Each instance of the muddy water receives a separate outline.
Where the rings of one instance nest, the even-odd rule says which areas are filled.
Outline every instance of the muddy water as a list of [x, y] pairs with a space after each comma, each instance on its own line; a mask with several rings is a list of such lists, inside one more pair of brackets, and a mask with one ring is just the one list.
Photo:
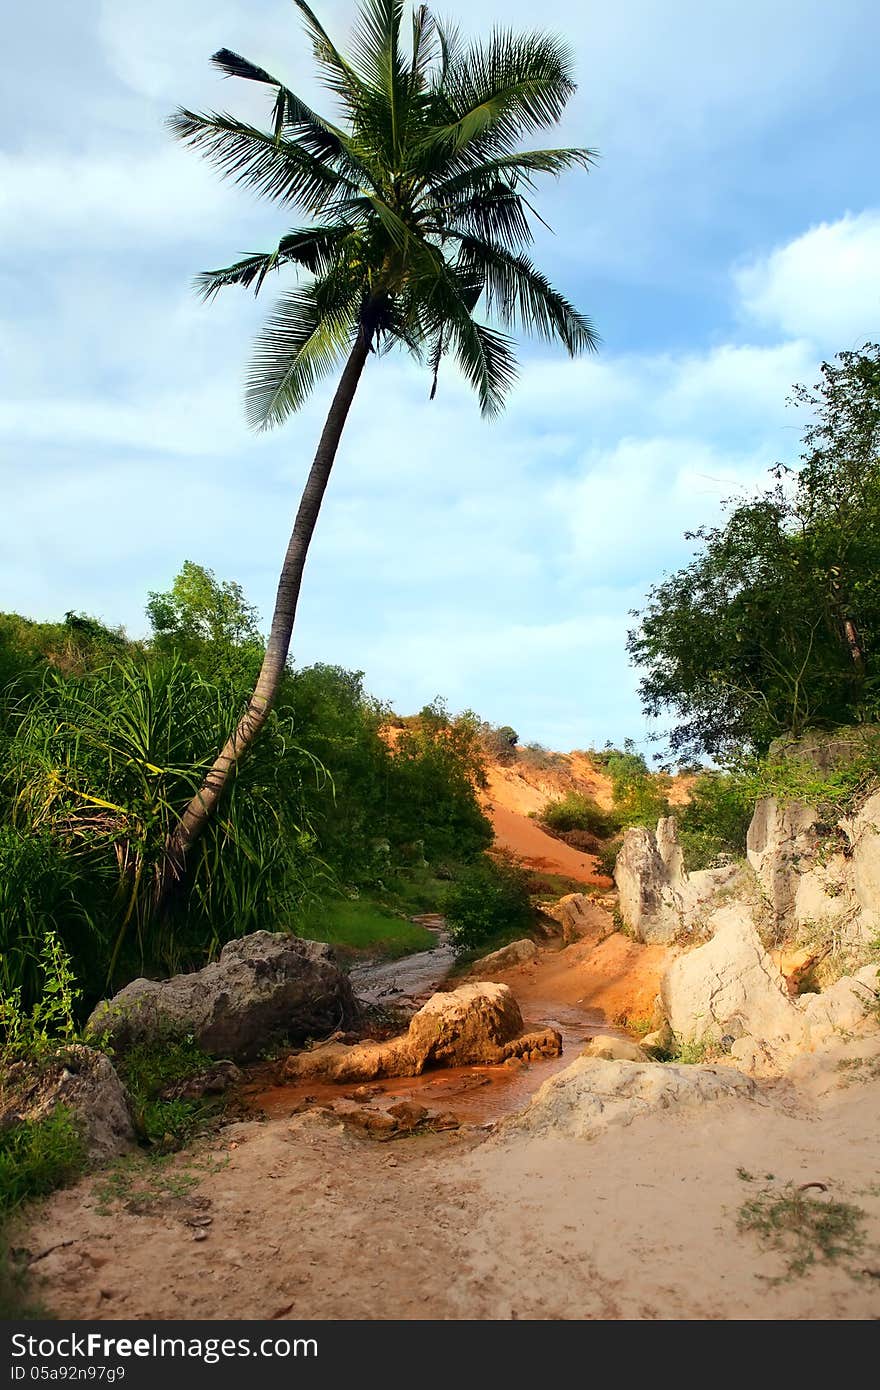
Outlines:
[[[401, 1100], [412, 1100], [434, 1112], [452, 1112], [465, 1124], [488, 1125], [523, 1108], [542, 1083], [573, 1061], [587, 1041], [597, 1035], [627, 1036], [619, 1029], [606, 1024], [601, 1011], [549, 1004], [543, 1009], [533, 1007], [525, 1021], [526, 1029], [555, 1026], [563, 1036], [563, 1056], [533, 1063], [436, 1069], [414, 1078], [394, 1078], [371, 1083], [382, 1090], [368, 1103], [383, 1110]], [[350, 1108], [350, 1098], [357, 1083], [334, 1084], [309, 1081], [267, 1088], [249, 1086], [243, 1096], [249, 1107], [275, 1118], [286, 1116], [307, 1096], [318, 1102], [339, 1103], [342, 1109]]]
[[[437, 1069], [414, 1078], [391, 1078], [373, 1084], [382, 1089], [369, 1102], [382, 1110], [402, 1100], [411, 1100], [435, 1112], [452, 1112], [464, 1123], [490, 1126], [505, 1115], [521, 1110], [544, 1081], [573, 1061], [588, 1040], [597, 1035], [628, 1036], [621, 1030], [606, 1023], [603, 1011], [555, 1001], [532, 999], [524, 1019], [526, 1030], [555, 1027], [563, 1038], [563, 1056], [529, 1063]], [[438, 947], [431, 951], [415, 954], [397, 962], [357, 967], [350, 973], [356, 994], [367, 1003], [415, 1008], [441, 986], [450, 972], [454, 958], [441, 918], [424, 918], [422, 923], [438, 934]], [[243, 1097], [249, 1107], [273, 1117], [288, 1116], [305, 1097], [349, 1108], [356, 1083], [324, 1083], [308, 1081], [266, 1088], [258, 1084], [246, 1088]]]

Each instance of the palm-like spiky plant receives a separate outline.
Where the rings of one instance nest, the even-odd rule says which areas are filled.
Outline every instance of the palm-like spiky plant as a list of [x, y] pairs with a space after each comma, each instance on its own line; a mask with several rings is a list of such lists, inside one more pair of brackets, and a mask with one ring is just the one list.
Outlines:
[[[206, 300], [230, 284], [261, 289], [270, 273], [294, 267], [300, 284], [280, 297], [258, 341], [247, 381], [247, 412], [259, 430], [280, 423], [301, 406], [319, 379], [345, 363], [300, 503], [281, 574], [265, 660], [249, 706], [179, 821], [170, 856], [177, 869], [214, 810], [229, 775], [265, 722], [286, 664], [306, 555], [347, 416], [369, 354], [401, 344], [429, 365], [434, 395], [442, 359], [451, 353], [478, 395], [484, 415], [497, 414], [517, 374], [512, 329], [560, 341], [571, 355], [597, 347], [593, 326], [548, 281], [527, 256], [535, 212], [529, 200], [537, 176], [589, 165], [594, 153], [583, 148], [521, 150], [523, 136], [558, 122], [574, 89], [569, 49], [553, 36], [495, 31], [486, 43], [466, 44], [422, 5], [414, 7], [408, 41], [403, 35], [406, 0], [362, 0], [349, 58], [342, 56], [305, 0], [295, 0], [311, 40], [320, 75], [342, 112], [339, 126], [320, 116], [276, 77], [227, 49], [212, 58], [222, 73], [264, 85], [272, 97], [272, 129], [264, 132], [229, 115], [179, 110], [170, 120], [175, 135], [236, 181], [308, 219], [283, 236], [275, 248], [198, 277]], [[494, 326], [476, 318], [481, 304]]]

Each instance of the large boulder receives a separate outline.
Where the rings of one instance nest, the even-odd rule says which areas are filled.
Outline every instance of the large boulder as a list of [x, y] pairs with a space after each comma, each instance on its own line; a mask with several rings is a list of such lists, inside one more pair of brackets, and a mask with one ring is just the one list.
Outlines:
[[253, 1060], [274, 1040], [287, 1039], [299, 1044], [351, 1025], [359, 1012], [348, 977], [340, 970], [328, 945], [263, 931], [227, 943], [217, 960], [200, 970], [161, 981], [136, 979], [110, 1000], [99, 1004], [86, 1024], [89, 1037], [106, 1040], [119, 1052], [138, 1042], [188, 1035], [209, 1055], [238, 1060]]
[[36, 1068], [18, 1062], [8, 1069], [0, 1094], [0, 1131], [21, 1122], [45, 1120], [60, 1105], [69, 1110], [84, 1142], [89, 1161], [96, 1164], [107, 1162], [135, 1148], [136, 1140], [126, 1091], [108, 1057], [86, 1046], [70, 1045], [50, 1061]]
[[717, 868], [687, 873], [684, 868], [683, 854], [678, 839], [675, 819], [667, 816], [659, 821], [655, 832], [643, 827], [633, 827], [626, 831], [613, 873], [619, 896], [620, 913], [625, 923], [645, 943], [669, 944], [678, 939], [705, 933], [707, 920], [723, 890], [728, 895], [740, 879], [741, 872], [735, 864], [725, 864]]
[[472, 968], [471, 973], [478, 974], [485, 979], [494, 972], [505, 971], [534, 961], [540, 952], [535, 942], [530, 939], [523, 939], [514, 942], [493, 952], [477, 961]]
[[843, 977], [818, 994], [807, 994], [800, 996], [797, 1002], [804, 1016], [809, 1032], [811, 1046], [815, 1048], [827, 1041], [861, 1031], [872, 1022], [875, 1029], [878, 1022], [877, 1011], [880, 1004], [880, 974], [876, 965], [867, 965], [853, 975]]
[[683, 1041], [717, 1042], [726, 1035], [736, 1039], [748, 1035], [770, 1043], [776, 1051], [793, 1052], [805, 1044], [806, 1030], [803, 1016], [789, 995], [786, 980], [762, 944], [750, 915], [740, 904], [717, 909], [710, 920], [715, 933], [710, 941], [673, 961], [662, 979], [661, 996], [667, 1019], [674, 1034]]
[[543, 906], [542, 911], [561, 926], [564, 945], [568, 945], [591, 932], [598, 932], [601, 938], [614, 929], [610, 915], [589, 897], [581, 893], [573, 893], [564, 896], [554, 904]]
[[590, 1139], [613, 1125], [627, 1125], [641, 1116], [660, 1110], [734, 1098], [750, 1098], [756, 1083], [732, 1068], [663, 1065], [649, 1062], [611, 1061], [583, 1055], [543, 1084], [524, 1111], [499, 1125], [497, 1136], [502, 1141], [513, 1135], [545, 1136]]
[[487, 982], [474, 982], [449, 993], [436, 993], [412, 1018], [407, 1033], [389, 1042], [346, 1045], [329, 1043], [289, 1058], [284, 1067], [285, 1078], [342, 1081], [370, 1081], [383, 1077], [420, 1075], [427, 1067], [496, 1064], [518, 1057], [560, 1055], [562, 1038], [554, 1028], [524, 1034], [522, 1017], [514, 996], [506, 985]]

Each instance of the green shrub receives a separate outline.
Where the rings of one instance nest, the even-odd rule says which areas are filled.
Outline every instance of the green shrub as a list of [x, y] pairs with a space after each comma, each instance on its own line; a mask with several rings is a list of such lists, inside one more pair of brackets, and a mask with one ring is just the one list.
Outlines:
[[28, 1012], [23, 1005], [21, 984], [8, 988], [0, 980], [0, 1061], [12, 1059], [39, 1059], [49, 1053], [61, 1043], [74, 1041], [77, 1032], [74, 1013], [81, 992], [77, 987], [70, 960], [54, 932], [50, 930], [45, 936], [39, 958], [42, 983], [39, 995]]
[[597, 861], [600, 871], [608, 877], [613, 879], [616, 861], [623, 843], [622, 838], [618, 836], [606, 842], [596, 856]]
[[577, 830], [586, 831], [601, 839], [614, 835], [620, 828], [620, 817], [614, 812], [603, 810], [592, 797], [570, 790], [564, 797], [547, 803], [537, 818], [550, 829], [559, 832], [567, 832]]
[[0, 1213], [8, 1212], [27, 1200], [46, 1195], [58, 1188], [75, 1180], [85, 1168], [86, 1154], [84, 1142], [68, 1109], [60, 1105], [43, 1120], [26, 1120], [0, 1130]]
[[191, 1037], [138, 1043], [117, 1060], [117, 1069], [131, 1097], [133, 1116], [137, 1130], [148, 1143], [168, 1148], [180, 1146], [207, 1120], [222, 1108], [222, 1098], [213, 1097], [204, 1099], [163, 1098], [161, 1093], [176, 1083], [184, 1081], [208, 1068], [213, 1060], [196, 1045]]
[[509, 933], [512, 940], [529, 934], [533, 924], [534, 914], [528, 891], [528, 876], [513, 864], [485, 859], [464, 872], [447, 896], [446, 917], [456, 952], [463, 953], [479, 947], [501, 933]]

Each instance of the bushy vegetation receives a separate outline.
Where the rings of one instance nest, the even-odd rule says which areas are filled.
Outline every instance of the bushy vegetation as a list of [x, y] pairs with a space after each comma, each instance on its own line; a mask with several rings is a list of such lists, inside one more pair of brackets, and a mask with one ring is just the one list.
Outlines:
[[60, 1105], [44, 1119], [23, 1122], [0, 1129], [0, 1218], [26, 1201], [48, 1194], [78, 1177], [85, 1167], [85, 1146], [69, 1110]]
[[78, 1019], [103, 995], [139, 973], [162, 974], [203, 964], [226, 939], [260, 928], [297, 929], [320, 903], [344, 904], [352, 890], [391, 892], [421, 865], [459, 866], [476, 860], [491, 841], [491, 829], [476, 799], [483, 772], [479, 719], [452, 716], [439, 701], [389, 734], [390, 711], [365, 693], [361, 674], [325, 664], [287, 673], [265, 729], [227, 788], [220, 810], [191, 851], [180, 879], [168, 874], [167, 848], [177, 817], [203, 778], [216, 745], [234, 728], [262, 649], [253, 614], [236, 584], [218, 582], [210, 571], [188, 563], [167, 593], [150, 595], [151, 640], [135, 644], [97, 621], [70, 614], [61, 624], [34, 624], [10, 614], [0, 619], [0, 655], [9, 680], [0, 695], [0, 985], [25, 1013], [44, 996], [40, 958], [49, 932], [75, 973]]
[[538, 818], [547, 828], [557, 832], [583, 831], [602, 839], [612, 836], [620, 829], [621, 821], [616, 812], [604, 810], [592, 797], [572, 790], [559, 799], [548, 802], [538, 814]]
[[777, 735], [806, 729], [876, 721], [880, 716], [880, 671], [876, 665], [880, 641], [880, 345], [867, 343], [860, 351], [845, 351], [821, 368], [821, 380], [813, 387], [794, 387], [794, 402], [810, 413], [798, 469], [776, 465], [774, 484], [758, 496], [732, 506], [722, 526], [701, 528], [689, 538], [698, 543], [694, 561], [653, 588], [628, 645], [634, 662], [646, 671], [640, 687], [647, 715], [677, 718], [670, 740], [676, 754], [707, 753], [721, 761], [746, 749], [762, 754]]
[[534, 913], [529, 893], [528, 876], [513, 863], [485, 859], [464, 872], [448, 893], [446, 903], [446, 917], [456, 951], [461, 954], [476, 950], [488, 950], [502, 944], [528, 935], [534, 922]]
[[622, 750], [608, 744], [601, 750], [590, 750], [590, 758], [611, 777], [615, 811], [619, 822], [617, 828], [640, 824], [650, 825], [669, 813], [668, 795], [670, 780], [667, 774], [651, 772], [643, 755], [639, 753], [633, 740], [626, 739]]

